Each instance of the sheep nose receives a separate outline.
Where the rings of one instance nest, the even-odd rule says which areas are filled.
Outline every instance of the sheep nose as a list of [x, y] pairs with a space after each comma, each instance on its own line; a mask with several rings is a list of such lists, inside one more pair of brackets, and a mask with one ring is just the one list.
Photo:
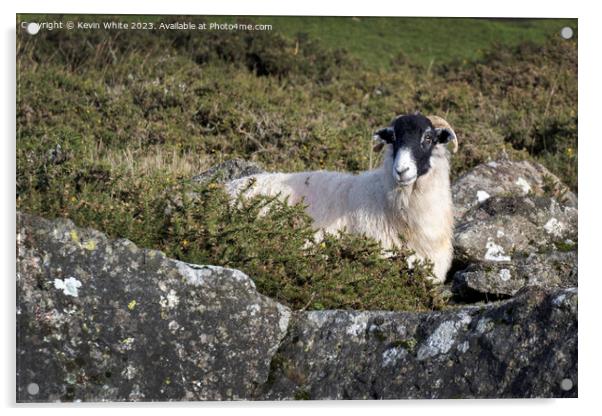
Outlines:
[[409, 167], [405, 168], [401, 169], [401, 170], [396, 168], [396, 170], [395, 168], [397, 174], [401, 176], [402, 175], [409, 170]]

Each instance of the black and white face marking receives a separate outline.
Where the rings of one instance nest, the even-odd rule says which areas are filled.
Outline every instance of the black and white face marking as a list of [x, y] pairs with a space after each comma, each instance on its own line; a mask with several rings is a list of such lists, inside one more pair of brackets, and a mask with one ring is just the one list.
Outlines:
[[454, 134], [451, 130], [444, 128], [434, 128], [430, 120], [421, 114], [399, 116], [395, 119], [390, 126], [377, 132], [374, 138], [393, 146], [393, 153], [392, 174], [395, 181], [401, 186], [408, 186], [415, 182], [417, 178], [427, 173], [431, 167], [430, 163], [432, 152], [436, 145], [446, 143], [454, 138]]

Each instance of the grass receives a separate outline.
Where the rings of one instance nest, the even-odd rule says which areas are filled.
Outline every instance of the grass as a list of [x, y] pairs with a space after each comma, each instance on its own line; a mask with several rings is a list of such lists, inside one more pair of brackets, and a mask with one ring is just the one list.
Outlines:
[[[17, 208], [47, 217], [66, 216], [82, 226], [89, 226], [187, 261], [237, 267], [254, 277], [260, 290], [296, 308], [332, 308], [426, 310], [444, 306], [425, 279], [429, 265], [408, 269], [405, 260], [409, 253], [402, 249], [383, 260], [379, 244], [359, 236], [342, 235], [322, 242], [312, 241], [310, 224], [302, 208], [276, 204], [265, 218], [256, 215], [261, 199], [237, 209], [228, 205], [219, 185], [192, 185], [189, 177], [233, 156], [257, 161], [270, 170], [333, 169], [351, 171], [367, 170], [377, 157], [369, 152], [371, 133], [399, 114], [416, 110], [441, 115], [451, 123], [460, 139], [460, 152], [452, 158], [454, 177], [480, 163], [500, 157], [538, 159], [577, 191], [577, 42], [545, 36], [561, 21], [421, 20], [370, 19], [332, 18], [327, 25], [315, 26], [320, 19], [279, 18], [276, 32], [214, 32], [192, 37], [188, 32], [152, 31], [116, 32], [42, 32], [34, 37], [19, 32], [17, 43]], [[426, 31], [420, 50], [407, 47], [400, 56], [401, 44], [418, 45], [411, 37], [389, 30], [397, 25]], [[441, 49], [440, 38], [451, 23], [467, 34], [456, 37], [454, 46]], [[486, 33], [500, 33], [501, 44], [492, 45]], [[305, 25], [306, 34], [298, 36], [298, 25]], [[189, 200], [192, 191], [204, 197]], [[336, 38], [347, 31], [347, 39]]]
[[527, 41], [543, 43], [547, 37], [558, 35], [562, 27], [570, 26], [576, 29], [578, 22], [574, 19], [490, 19], [446, 18], [425, 18], [323, 17], [262, 17], [255, 20], [261, 23], [273, 23], [274, 29], [290, 36], [300, 33], [307, 33], [333, 48], [342, 47], [374, 69], [389, 69], [390, 61], [401, 53], [413, 62], [427, 66], [454, 61], [470, 61], [482, 58], [486, 52], [495, 44], [511, 46]]

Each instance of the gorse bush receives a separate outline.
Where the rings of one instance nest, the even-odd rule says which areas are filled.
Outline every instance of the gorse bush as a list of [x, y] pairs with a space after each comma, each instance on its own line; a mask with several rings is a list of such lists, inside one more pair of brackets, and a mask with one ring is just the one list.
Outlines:
[[[188, 179], [212, 165], [236, 157], [257, 161], [268, 170], [332, 169], [357, 172], [378, 164], [378, 155], [371, 154], [371, 133], [389, 123], [395, 115], [416, 111], [446, 117], [458, 134], [461, 150], [451, 158], [454, 177], [481, 163], [501, 156], [520, 159], [531, 158], [542, 162], [572, 187], [577, 189], [577, 45], [575, 40], [495, 47], [475, 62], [446, 62], [426, 67], [407, 54], [394, 49], [377, 70], [341, 47], [332, 49], [308, 34], [285, 35], [278, 32], [219, 31], [199, 34], [182, 31], [97, 31], [44, 31], [33, 37], [19, 32], [17, 39], [17, 209], [48, 217], [66, 216], [80, 225], [96, 228], [114, 237], [127, 237], [141, 246], [163, 250], [170, 256], [196, 263], [210, 263], [239, 268], [255, 279], [260, 290], [297, 308], [334, 308], [425, 309], [442, 306], [423, 279], [429, 266], [408, 270], [404, 260], [408, 253], [397, 252], [384, 259], [376, 242], [344, 234], [315, 243], [311, 223], [301, 208], [272, 201], [267, 216], [255, 215], [266, 200], [254, 200], [236, 207], [228, 204], [221, 188], [190, 184]], [[171, 207], [173, 197], [182, 202]]]
[[[373, 240], [348, 234], [326, 235], [324, 239], [315, 240], [311, 221], [301, 204], [290, 206], [274, 198], [258, 197], [247, 200], [241, 198], [233, 205], [220, 185], [209, 183], [204, 185], [179, 185], [176, 192], [178, 203], [170, 210], [162, 235], [166, 253], [187, 261], [222, 265], [243, 270], [251, 275], [261, 292], [278, 299], [297, 309], [302, 308], [319, 309], [330, 308], [426, 310], [441, 307], [443, 302], [433, 293], [425, 278], [431, 267], [426, 264], [416, 264], [412, 269], [408, 269], [407, 258], [411, 253], [400, 250], [390, 251], [384, 259], [382, 247]], [[173, 245], [174, 240], [181, 243], [177, 246]]]
[[525, 43], [512, 48], [498, 47], [487, 53], [481, 61], [467, 65], [454, 64], [441, 66], [438, 71], [450, 81], [451, 85], [466, 84], [473, 86], [484, 97], [482, 111], [475, 114], [480, 115], [487, 111], [491, 114], [486, 120], [490, 126], [495, 127], [504, 140], [515, 149], [522, 150], [554, 171], [572, 188], [577, 189], [577, 48], [575, 42], [551, 40], [543, 45]]

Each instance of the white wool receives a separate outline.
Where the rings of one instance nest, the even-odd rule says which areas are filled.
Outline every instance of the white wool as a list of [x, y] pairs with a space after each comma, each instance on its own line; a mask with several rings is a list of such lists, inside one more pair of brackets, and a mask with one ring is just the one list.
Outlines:
[[397, 235], [402, 235], [410, 249], [414, 250], [419, 258], [432, 260], [434, 267], [433, 282], [442, 283], [451, 264], [452, 254], [453, 218], [447, 150], [440, 145], [435, 148], [431, 157], [431, 169], [424, 175], [419, 177], [412, 185], [401, 187], [395, 181], [392, 174], [393, 165], [392, 146], [387, 146], [382, 165], [378, 168], [355, 175], [348, 173], [317, 171], [293, 173], [271, 173], [259, 174], [235, 180], [226, 184], [226, 189], [232, 197], [247, 187], [251, 180], [256, 181], [243, 195], [248, 198], [255, 195], [278, 196], [283, 200], [288, 197], [288, 204], [303, 202], [308, 205], [307, 210], [313, 221], [319, 237], [322, 231], [333, 234], [343, 229], [351, 233], [365, 235], [381, 242], [385, 250], [402, 245]]

